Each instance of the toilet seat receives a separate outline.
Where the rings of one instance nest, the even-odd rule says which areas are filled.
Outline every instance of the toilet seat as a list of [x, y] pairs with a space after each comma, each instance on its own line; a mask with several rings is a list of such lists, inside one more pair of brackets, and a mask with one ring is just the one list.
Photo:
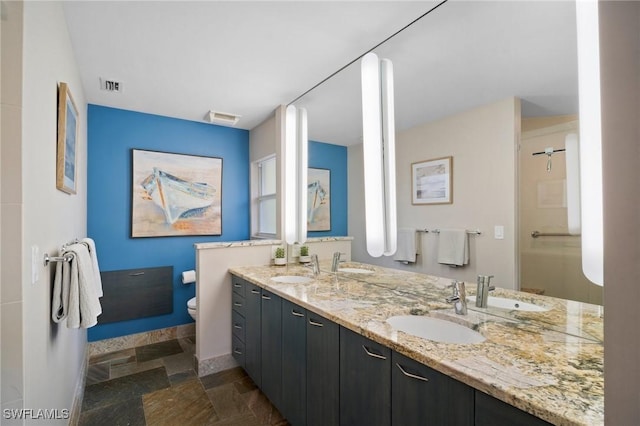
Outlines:
[[189, 299], [187, 303], [187, 306], [189, 310], [195, 310], [197, 306], [196, 301], [196, 297], [192, 297], [194, 298]]

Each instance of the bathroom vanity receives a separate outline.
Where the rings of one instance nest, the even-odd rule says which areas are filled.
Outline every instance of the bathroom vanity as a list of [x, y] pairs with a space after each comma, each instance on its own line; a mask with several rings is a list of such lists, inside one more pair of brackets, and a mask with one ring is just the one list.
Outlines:
[[[602, 312], [598, 306], [496, 288], [487, 308], [478, 308], [469, 301], [467, 315], [456, 315], [453, 306], [445, 301], [451, 292], [449, 279], [355, 263], [343, 264], [337, 273], [330, 273], [330, 264], [321, 263], [321, 273], [315, 277], [308, 268], [296, 265], [282, 267], [260, 266], [231, 268], [233, 292], [232, 302], [233, 356], [292, 425], [410, 425], [414, 424], [489, 425], [539, 425], [543, 424], [578, 425], [595, 425], [604, 423]], [[481, 337], [476, 342], [446, 343], [447, 335], [425, 339], [391, 325], [386, 319], [399, 316], [424, 317], [462, 326]], [[475, 283], [467, 283], [467, 297], [475, 297]]]

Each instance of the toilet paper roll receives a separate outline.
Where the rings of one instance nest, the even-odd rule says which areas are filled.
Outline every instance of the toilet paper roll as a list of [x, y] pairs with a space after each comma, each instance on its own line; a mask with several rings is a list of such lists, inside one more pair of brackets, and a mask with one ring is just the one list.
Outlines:
[[183, 284], [187, 284], [192, 283], [196, 281], [196, 274], [195, 270], [190, 270], [182, 272], [182, 282]]

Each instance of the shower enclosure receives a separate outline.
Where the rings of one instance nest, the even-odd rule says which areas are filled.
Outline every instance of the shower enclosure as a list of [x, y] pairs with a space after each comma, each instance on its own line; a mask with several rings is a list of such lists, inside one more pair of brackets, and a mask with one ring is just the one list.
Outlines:
[[535, 292], [549, 296], [602, 305], [602, 287], [592, 284], [582, 273], [581, 247], [581, 238], [579, 234], [570, 234], [568, 229], [567, 208], [566, 164], [565, 139], [568, 134], [577, 134], [579, 126], [575, 116], [552, 117], [523, 119], [519, 155], [519, 239], [520, 283], [521, 290]]

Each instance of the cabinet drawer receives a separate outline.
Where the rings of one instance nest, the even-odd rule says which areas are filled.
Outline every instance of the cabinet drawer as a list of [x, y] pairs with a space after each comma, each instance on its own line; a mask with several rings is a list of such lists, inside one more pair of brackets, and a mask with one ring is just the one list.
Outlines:
[[245, 342], [245, 318], [235, 311], [232, 311], [232, 334], [243, 342]]
[[238, 294], [243, 297], [245, 296], [246, 282], [246, 281], [241, 278], [234, 275], [232, 275], [232, 284], [233, 292]]
[[245, 298], [239, 294], [237, 293], [233, 293], [232, 296], [232, 309], [237, 312], [243, 316], [245, 316]]
[[236, 336], [232, 336], [232, 355], [242, 368], [246, 367], [245, 366], [245, 346], [244, 342], [240, 341]]

